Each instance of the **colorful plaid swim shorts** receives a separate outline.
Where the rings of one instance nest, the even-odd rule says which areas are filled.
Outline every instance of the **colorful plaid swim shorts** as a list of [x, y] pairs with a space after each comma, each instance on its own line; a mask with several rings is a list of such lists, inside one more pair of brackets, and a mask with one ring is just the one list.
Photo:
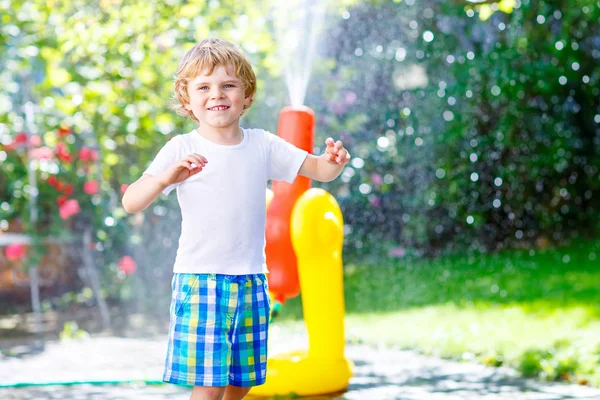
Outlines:
[[172, 282], [172, 297], [170, 315], [169, 341], [163, 381], [175, 384], [199, 386], [222, 386], [233, 385], [241, 387], [248, 387], [264, 384], [266, 377], [267, 345], [270, 301], [266, 276], [262, 274], [241, 275], [205, 274], [185, 274], [174, 274]]

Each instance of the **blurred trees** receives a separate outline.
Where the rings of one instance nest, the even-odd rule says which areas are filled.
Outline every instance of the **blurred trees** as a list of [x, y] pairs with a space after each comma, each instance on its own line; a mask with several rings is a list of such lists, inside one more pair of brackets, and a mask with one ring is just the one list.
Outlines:
[[[594, 1], [563, 2], [541, 1], [504, 1], [479, 7], [458, 1], [445, 2], [408, 0], [398, 3], [374, 1], [342, 9], [328, 31], [328, 56], [336, 61], [332, 70], [322, 68], [314, 81], [329, 82], [308, 104], [318, 103], [323, 131], [340, 132], [354, 150], [354, 162], [333, 189], [343, 203], [344, 215], [352, 230], [347, 243], [348, 251], [365, 252], [365, 240], [379, 251], [394, 245], [432, 254], [462, 248], [485, 251], [511, 246], [546, 245], [595, 234], [598, 226], [600, 147], [600, 63], [600, 5]], [[388, 243], [383, 249], [375, 244], [379, 242]]]

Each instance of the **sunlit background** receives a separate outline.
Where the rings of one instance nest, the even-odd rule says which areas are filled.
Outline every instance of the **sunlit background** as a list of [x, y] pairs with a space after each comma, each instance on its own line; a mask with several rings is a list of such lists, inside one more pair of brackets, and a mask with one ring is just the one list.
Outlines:
[[[13, 343], [108, 332], [133, 336], [167, 330], [171, 275], [181, 220], [174, 195], [161, 197], [145, 212], [128, 216], [119, 202], [126, 185], [136, 180], [169, 137], [192, 130], [194, 124], [170, 111], [173, 77], [182, 54], [202, 37], [215, 36], [235, 42], [249, 55], [258, 77], [257, 98], [241, 125], [276, 131], [279, 111], [289, 104], [311, 106], [317, 117], [315, 154], [321, 154], [327, 136], [341, 139], [354, 158], [335, 182], [313, 185], [327, 189], [339, 201], [345, 220], [344, 257], [348, 340], [415, 348], [426, 353], [518, 368], [525, 375], [600, 385], [600, 242], [596, 236], [600, 225], [600, 2], [592, 1], [503, 0], [499, 1], [376, 0], [286, 1], [223, 0], [199, 1], [169, 0], [121, 1], [0, 0], [0, 343], [8, 356]], [[286, 302], [274, 324], [301, 320], [300, 300]]]

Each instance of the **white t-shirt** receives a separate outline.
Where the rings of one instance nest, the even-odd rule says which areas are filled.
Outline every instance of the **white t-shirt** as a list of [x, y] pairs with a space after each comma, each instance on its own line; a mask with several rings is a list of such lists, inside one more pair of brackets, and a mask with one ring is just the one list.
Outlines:
[[267, 272], [265, 250], [266, 196], [267, 180], [282, 180], [292, 183], [307, 155], [306, 151], [298, 148], [276, 135], [261, 129], [242, 129], [244, 139], [237, 145], [220, 145], [206, 139], [195, 130], [189, 133], [175, 136], [165, 144], [144, 173], [154, 176], [159, 175], [182, 158], [193, 153], [198, 153], [208, 160], [206, 167], [198, 174], [180, 183], [168, 186], [163, 193], [167, 194], [176, 188], [182, 216], [181, 232], [174, 269], [175, 273], [217, 273], [235, 275], [262, 273]]

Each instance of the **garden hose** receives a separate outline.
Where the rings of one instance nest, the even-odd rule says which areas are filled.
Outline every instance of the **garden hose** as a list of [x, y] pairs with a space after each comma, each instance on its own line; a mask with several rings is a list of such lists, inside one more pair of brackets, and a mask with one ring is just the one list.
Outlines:
[[86, 381], [75, 381], [41, 382], [23, 382], [8, 384], [0, 384], [0, 389], [17, 388], [33, 387], [56, 386], [64, 386], [87, 385], [113, 385], [134, 384], [157, 385], [162, 385], [166, 383], [160, 380], [149, 380], [120, 380], [92, 381], [94, 380]]

